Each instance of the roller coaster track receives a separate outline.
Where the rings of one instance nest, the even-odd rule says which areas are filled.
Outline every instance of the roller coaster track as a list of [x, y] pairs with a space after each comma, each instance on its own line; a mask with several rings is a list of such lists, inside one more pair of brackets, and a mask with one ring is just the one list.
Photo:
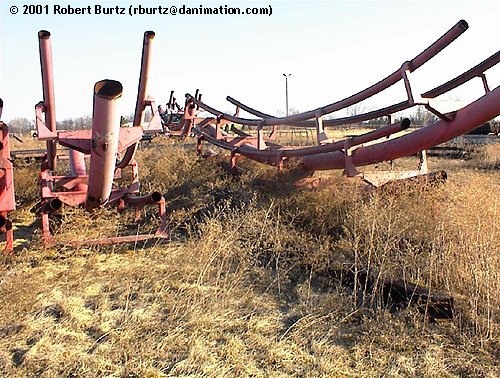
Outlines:
[[[236, 115], [226, 114], [201, 101], [199, 97], [186, 94], [185, 120], [185, 136], [194, 124], [199, 123], [191, 130], [199, 137], [199, 145], [204, 140], [230, 151], [233, 166], [240, 155], [257, 161], [282, 167], [288, 159], [299, 159], [305, 171], [311, 171], [329, 169], [344, 169], [348, 175], [358, 175], [356, 167], [412, 155], [452, 139], [465, 133], [500, 115], [500, 86], [491, 91], [484, 72], [500, 62], [500, 51], [496, 53], [464, 73], [420, 95], [415, 95], [411, 90], [410, 74], [437, 54], [462, 34], [468, 27], [467, 23], [461, 20], [435, 42], [413, 59], [402, 64], [400, 68], [382, 80], [364, 90], [344, 99], [316, 109], [286, 117], [275, 117], [252, 108], [228, 96], [227, 100], [236, 106]], [[417, 105], [421, 105], [438, 117], [437, 121], [427, 126], [407, 134], [389, 140], [388, 137], [409, 127], [409, 121], [406, 119], [356, 137], [334, 142], [327, 138], [324, 128], [344, 124], [360, 122], [385, 116], [407, 109]], [[327, 120], [323, 120], [323, 116], [356, 104], [403, 80], [407, 95], [407, 100], [370, 112], [353, 116]], [[464, 107], [451, 113], [443, 114], [433, 107], [431, 100], [477, 77], [482, 80], [485, 92], [484, 96]], [[316, 128], [318, 145], [300, 148], [278, 145], [272, 142], [278, 125], [298, 126], [308, 128]], [[257, 137], [238, 131], [237, 137], [221, 130], [228, 122], [257, 127]], [[198, 108], [215, 116], [201, 121], [196, 117]], [[243, 110], [257, 117], [253, 119], [238, 117], [239, 110]], [[272, 125], [273, 131], [267, 139], [264, 135], [263, 129]], [[365, 146], [361, 145], [368, 142], [379, 142]]]

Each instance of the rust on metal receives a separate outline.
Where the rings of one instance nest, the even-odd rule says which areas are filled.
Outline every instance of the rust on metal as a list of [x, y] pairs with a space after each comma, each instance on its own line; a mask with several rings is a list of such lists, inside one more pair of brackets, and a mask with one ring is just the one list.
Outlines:
[[[8, 217], [8, 213], [14, 211], [16, 207], [15, 202], [14, 185], [13, 168], [10, 155], [9, 130], [9, 126], [0, 120], [0, 188], [0, 232], [5, 235], [5, 244], [3, 250], [3, 254], [12, 254], [13, 250], [13, 237], [12, 222]], [[0, 117], [3, 110], [3, 100], [0, 98]]]
[[[136, 120], [138, 124], [128, 128], [120, 127], [120, 115], [119, 104], [123, 89], [120, 82], [113, 80], [104, 80], [97, 82], [94, 86], [93, 124], [91, 130], [57, 131], [55, 125], [55, 119], [51, 53], [49, 32], [41, 31], [39, 35], [42, 72], [42, 85], [45, 99], [35, 107], [38, 138], [47, 141], [47, 149], [41, 160], [40, 183], [42, 200], [41, 211], [43, 238], [45, 247], [55, 245], [56, 241], [50, 230], [50, 213], [59, 211], [63, 206], [83, 206], [90, 211], [100, 206], [115, 204], [121, 210], [128, 204], [136, 210], [136, 216], [140, 216], [140, 207], [149, 204], [157, 204], [160, 218], [160, 224], [155, 234], [124, 236], [77, 242], [72, 244], [110, 244], [168, 237], [166, 222], [165, 199], [157, 192], [144, 196], [139, 195], [139, 178], [137, 162], [133, 158], [138, 141], [142, 138], [144, 130], [141, 126], [146, 105], [156, 109], [153, 97], [146, 95], [150, 49], [149, 45], [154, 36], [154, 32], [146, 32], [144, 36], [143, 58], [136, 111]], [[69, 175], [52, 175], [54, 163], [58, 157], [57, 149], [53, 148], [58, 143], [68, 148], [70, 167]], [[122, 188], [115, 184], [115, 179], [121, 177], [121, 170], [128, 166], [132, 172], [132, 181], [128, 187]], [[150, 130], [161, 125], [158, 113], [152, 120]], [[119, 164], [115, 161], [122, 152], [124, 157]], [[85, 158], [90, 155], [88, 173]]]

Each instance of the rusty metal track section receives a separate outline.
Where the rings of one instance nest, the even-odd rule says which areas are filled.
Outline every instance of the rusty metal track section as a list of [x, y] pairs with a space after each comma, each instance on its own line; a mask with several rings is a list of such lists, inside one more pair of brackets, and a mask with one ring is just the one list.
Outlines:
[[[371, 145], [359, 147], [353, 151], [349, 158], [354, 166], [361, 166], [394, 159], [405, 156], [409, 156], [452, 139], [463, 134], [500, 115], [500, 86], [479, 99], [456, 112], [453, 121], [440, 120], [406, 135]], [[301, 158], [304, 169], [309, 171], [346, 168], [347, 151], [353, 147], [352, 140], [348, 139], [325, 145], [299, 149], [293, 149], [285, 147], [259, 149], [248, 140], [239, 146], [231, 143], [235, 138], [226, 133], [221, 132], [222, 139], [217, 137], [216, 125], [209, 124], [202, 130], [198, 128], [194, 129], [195, 133], [204, 140], [208, 141], [218, 146], [229, 150], [234, 154], [240, 154], [260, 162], [276, 165], [286, 158]], [[400, 124], [387, 126], [388, 135], [404, 129]], [[361, 135], [363, 141], [357, 145], [380, 138], [380, 136], [367, 134]]]
[[323, 107], [286, 117], [275, 117], [259, 119], [244, 119], [220, 112], [203, 103], [187, 93], [186, 98], [198, 106], [222, 119], [237, 123], [253, 126], [266, 126], [285, 125], [308, 120], [318, 118], [353, 105], [358, 103], [388, 88], [404, 78], [407, 82], [407, 74], [413, 72], [436, 55], [468, 29], [467, 21], [461, 20], [459, 22], [421, 53], [411, 60], [406, 62], [397, 70], [377, 83], [351, 96]]
[[[426, 92], [421, 95], [422, 98], [427, 98], [432, 99], [450, 91], [476, 77], [481, 78], [487, 91], [489, 88], [484, 72], [491, 68], [500, 62], [500, 50], [466, 72], [433, 89]], [[391, 106], [373, 111], [353, 116], [333, 119], [323, 121], [324, 126], [334, 126], [361, 122], [376, 118], [381, 117], [407, 109], [413, 106], [408, 100]], [[237, 100], [230, 96], [226, 96], [226, 100], [238, 108], [247, 112], [260, 118], [273, 118], [274, 116], [264, 113], [249, 106]], [[287, 125], [294, 126], [315, 128], [316, 121], [304, 121], [302, 122], [292, 122]]]
[[[416, 174], [427, 173], [426, 149], [430, 148], [459, 136], [500, 115], [500, 87], [491, 91], [484, 72], [500, 62], [500, 52], [494, 54], [468, 71], [420, 96], [413, 96], [408, 74], [419, 67], [440, 51], [467, 29], [467, 22], [460, 21], [426, 50], [411, 61], [404, 63], [400, 69], [374, 85], [350, 97], [318, 109], [287, 117], [274, 117], [249, 107], [230, 97], [226, 99], [237, 107], [236, 115], [243, 109], [261, 119], [247, 119], [225, 114], [204, 103], [200, 99], [186, 94], [187, 105], [205, 110], [216, 117], [206, 120], [193, 129], [199, 140], [198, 146], [204, 140], [225, 149], [231, 151], [231, 164], [234, 169], [237, 158], [241, 155], [260, 162], [276, 165], [281, 168], [288, 159], [300, 159], [304, 171], [311, 171], [329, 169], [343, 169], [348, 176], [363, 175], [357, 171], [357, 167], [420, 153], [422, 157], [421, 168]], [[439, 120], [427, 126], [408, 134], [391, 139], [386, 138], [407, 128], [410, 124], [407, 119], [361, 135], [339, 141], [333, 141], [327, 138], [323, 127], [358, 122], [389, 115], [416, 105], [424, 105], [427, 110], [438, 116]], [[380, 109], [355, 116], [323, 121], [321, 117], [329, 112], [336, 111], [361, 101], [389, 87], [403, 78], [409, 100]], [[430, 100], [453, 89], [476, 77], [482, 78], [486, 95], [467, 106], [450, 114], [442, 114], [431, 106]], [[263, 135], [262, 130], [263, 126], [275, 126], [280, 124], [304, 127], [316, 127], [319, 145], [299, 148], [276, 145]], [[239, 131], [236, 137], [221, 130], [229, 122], [257, 127], [257, 137]]]
[[[474, 102], [457, 111], [452, 121], [439, 120], [427, 126], [400, 137], [365, 147], [360, 147], [352, 153], [352, 162], [356, 167], [394, 159], [415, 154], [421, 151], [448, 141], [478, 127], [483, 124], [500, 115], [500, 86]], [[344, 167], [344, 154], [337, 152], [303, 158], [303, 165], [306, 170], [340, 169]]]
[[[352, 116], [325, 120], [323, 120], [323, 125], [329, 127], [357, 123], [366, 121], [396, 113], [403, 110], [410, 108], [415, 105], [406, 100], [383, 108]], [[229, 96], [226, 96], [227, 101], [243, 110], [260, 118], [274, 118], [274, 116], [264, 113], [252, 108]], [[317, 122], [315, 121], [302, 121], [298, 122], [289, 122], [284, 125], [308, 128], [316, 128]]]

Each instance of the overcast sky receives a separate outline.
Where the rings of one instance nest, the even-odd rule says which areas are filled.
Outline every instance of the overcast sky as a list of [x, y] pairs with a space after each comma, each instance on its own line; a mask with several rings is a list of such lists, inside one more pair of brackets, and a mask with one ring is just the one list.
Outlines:
[[[228, 95], [267, 113], [283, 115], [285, 107], [285, 80], [283, 73], [289, 74], [289, 107], [304, 111], [337, 101], [371, 85], [399, 68], [404, 61], [411, 59], [463, 18], [469, 23], [469, 29], [446, 49], [412, 75], [413, 86], [419, 92], [423, 92], [456, 76], [498, 51], [500, 44], [500, 1], [407, 1], [255, 1], [106, 1], [6, 1], [0, 0], [0, 96], [4, 101], [3, 120], [19, 117], [34, 118], [34, 105], [42, 99], [37, 32], [42, 29], [50, 30], [52, 36], [57, 120], [92, 114], [92, 92], [94, 83], [105, 78], [119, 80], [124, 86], [122, 114], [133, 114], [137, 91], [143, 34], [147, 29], [155, 32], [149, 92], [159, 104], [167, 102], [171, 90], [175, 90], [176, 97], [183, 103], [185, 93], [200, 89], [205, 102], [223, 111], [234, 111], [234, 107], [224, 99]], [[90, 8], [94, 13], [96, 5], [110, 8], [135, 6], [152, 7], [164, 6], [211, 7], [227, 6], [272, 8], [272, 15], [221, 15], [217, 16], [197, 15], [53, 15], [53, 5]], [[404, 88], [402, 84], [362, 104], [368, 110], [398, 102], [405, 98]], [[451, 100], [469, 101], [483, 95], [481, 80], [477, 79], [445, 97]], [[23, 15], [25, 4], [48, 5], [48, 15]], [[500, 66], [486, 73], [492, 89], [500, 84]], [[14, 4], [20, 11], [16, 14], [10, 14]]]

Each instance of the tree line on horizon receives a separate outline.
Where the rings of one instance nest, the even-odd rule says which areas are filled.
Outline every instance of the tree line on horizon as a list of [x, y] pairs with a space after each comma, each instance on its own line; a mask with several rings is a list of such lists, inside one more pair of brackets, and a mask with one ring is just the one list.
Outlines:
[[[92, 117], [88, 115], [73, 118], [69, 118], [56, 122], [57, 130], [79, 130], [92, 128]], [[7, 123], [12, 134], [32, 134], [36, 131], [35, 120], [22, 117], [12, 119]], [[437, 120], [436, 116], [426, 110], [423, 106], [418, 106], [410, 113], [404, 117], [409, 118], [413, 126], [425, 126]], [[378, 117], [363, 123], [374, 126], [379, 126], [386, 125], [388, 121], [386, 117]], [[354, 116], [368, 111], [361, 106], [347, 107], [347, 112], [348, 116]], [[489, 123], [491, 132], [500, 134], [500, 121], [493, 121]], [[133, 122], [133, 114], [125, 116], [121, 116], [121, 124], [124, 125]], [[290, 108], [289, 113], [291, 115], [301, 113], [297, 108]], [[335, 115], [329, 115], [324, 119], [334, 119]], [[279, 110], [276, 115], [283, 116]], [[403, 116], [395, 118], [399, 121]], [[150, 118], [148, 113], [146, 119]]]

